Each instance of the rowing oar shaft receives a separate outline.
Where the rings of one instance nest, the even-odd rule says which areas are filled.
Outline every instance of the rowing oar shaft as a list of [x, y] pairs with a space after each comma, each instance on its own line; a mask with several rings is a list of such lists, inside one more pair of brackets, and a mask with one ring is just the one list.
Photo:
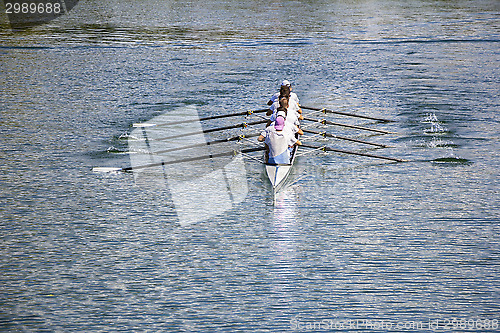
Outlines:
[[257, 151], [261, 151], [265, 149], [264, 147], [257, 147], [255, 148], [244, 149], [240, 151], [236, 151], [226, 152], [215, 154], [198, 156], [194, 157], [181, 159], [172, 161], [154, 163], [138, 166], [123, 168], [119, 171], [132, 171], [132, 170], [148, 168], [152, 167], [168, 165], [172, 164], [181, 163], [191, 162], [200, 160], [228, 156], [235, 156], [240, 153], [248, 153]]
[[364, 127], [352, 125], [342, 124], [333, 122], [323, 119], [316, 119], [305, 117], [304, 116], [304, 120], [315, 122], [318, 122], [322, 124], [332, 125], [336, 126], [345, 127], [362, 130], [374, 132], [384, 134], [394, 134], [396, 133], [392, 132], [381, 130]]
[[[269, 111], [269, 109], [262, 109], [258, 110], [253, 110], [242, 112], [230, 114], [226, 114], [213, 116], [204, 117], [195, 119], [178, 121], [158, 124], [153, 125], [157, 127], [161, 126], [174, 125], [188, 123], [192, 122], [201, 121], [211, 120], [224, 118], [238, 116], [247, 116], [256, 113], [261, 113]], [[140, 127], [144, 125], [149, 125], [146, 123], [142, 124], [138, 123], [140, 124], [134, 124], [134, 127]]]
[[336, 138], [337, 139], [355, 142], [364, 144], [371, 145], [383, 148], [388, 148], [388, 146], [382, 144], [374, 143], [356, 139], [349, 138], [341, 136], [331, 134], [324, 132], [315, 131], [311, 130], [303, 129], [302, 128], [303, 132], [319, 135], [326, 137]]
[[301, 108], [315, 111], [320, 111], [324, 113], [330, 113], [348, 116], [361, 118], [379, 121], [386, 122], [393, 122], [395, 121], [391, 120], [362, 115], [356, 114], [348, 113], [326, 109], [317, 108], [304, 106], [300, 105]]
[[265, 123], [268, 121], [266, 120], [260, 120], [255, 122], [243, 123], [229, 126], [210, 129], [199, 131], [181, 134], [162, 138], [155, 139], [153, 140], [159, 141], [163, 141], [167, 140], [181, 137], [194, 135], [219, 131], [238, 128], [245, 128], [248, 126]]
[[245, 138], [255, 137], [260, 135], [260, 133], [255, 133], [253, 134], [241, 135], [228, 138], [224, 139], [215, 140], [196, 144], [173, 148], [152, 152], [155, 154], [160, 154], [165, 153], [193, 148], [206, 146], [216, 144], [229, 142], [233, 141], [237, 141], [241, 140]]
[[389, 157], [382, 156], [364, 153], [355, 152], [351, 151], [347, 151], [328, 147], [321, 147], [304, 144], [300, 146], [313, 149], [317, 149], [325, 151], [330, 151], [340, 153], [355, 155], [369, 157], [381, 159], [388, 160], [396, 162], [407, 162], [406, 160]]
[[250, 115], [254, 113], [261, 113], [269, 111], [269, 109], [263, 109], [259, 110], [255, 110], [253, 112], [252, 110], [244, 112], [237, 113], [231, 114], [219, 115], [215, 116], [205, 117], [198, 119], [201, 121], [217, 119], [231, 117], [235, 116]]

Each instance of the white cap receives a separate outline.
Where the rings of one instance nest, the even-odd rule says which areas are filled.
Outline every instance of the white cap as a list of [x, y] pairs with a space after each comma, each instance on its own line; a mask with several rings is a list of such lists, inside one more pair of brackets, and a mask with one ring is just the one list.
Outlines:
[[288, 80], [284, 80], [281, 84], [281, 86], [291, 86], [290, 82]]

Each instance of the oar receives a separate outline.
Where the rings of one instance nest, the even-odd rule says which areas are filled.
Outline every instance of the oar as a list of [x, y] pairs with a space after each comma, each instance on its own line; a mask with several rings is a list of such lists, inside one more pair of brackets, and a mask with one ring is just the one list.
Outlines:
[[237, 128], [246, 128], [246, 127], [258, 124], [266, 123], [268, 121], [266, 120], [258, 120], [260, 121], [248, 122], [249, 123], [245, 122], [239, 124], [228, 126], [216, 128], [193, 132], [180, 134], [172, 136], [162, 138], [154, 139], [156, 141], [163, 141], [167, 140], [181, 137], [194, 135], [213, 132], [220, 131]]
[[228, 114], [213, 116], [199, 118], [195, 119], [178, 121], [165, 123], [156, 124], [152, 123], [135, 123], [134, 122], [133, 127], [146, 127], [157, 126], [155, 127], [163, 126], [180, 124], [194, 122], [198, 121], [202, 121], [218, 119], [230, 117], [241, 116], [245, 116], [250, 115], [254, 113], [261, 113], [266, 112], [270, 109], [262, 109], [260, 110], [255, 110], [253, 111], [251, 110], [243, 112]]
[[101, 172], [105, 172], [130, 171], [138, 169], [142, 169], [159, 166], [169, 165], [173, 164], [191, 162], [201, 160], [214, 158], [228, 156], [235, 156], [240, 153], [248, 153], [258, 151], [262, 151], [266, 149], [263, 147], [258, 147], [254, 148], [245, 149], [240, 151], [233, 150], [235, 151], [206, 155], [198, 156], [171, 161], [154, 163], [143, 165], [123, 168], [115, 167], [116, 168], [108, 167], [97, 167], [93, 168], [93, 171]]
[[315, 122], [318, 122], [322, 124], [332, 125], [336, 126], [352, 128], [362, 130], [374, 132], [384, 134], [395, 134], [397, 133], [381, 130], [364, 127], [352, 125], [343, 124], [337, 123], [323, 119], [316, 119], [305, 117], [304, 116], [304, 120]]
[[192, 148], [201, 147], [208, 145], [212, 145], [216, 144], [242, 140], [240, 139], [255, 137], [260, 135], [260, 133], [252, 133], [254, 134], [240, 135], [224, 139], [221, 139], [207, 142], [190, 145], [185, 146], [176, 148], [174, 148], [152, 152], [155, 154], [160, 154], [170, 152]]
[[306, 144], [302, 144], [301, 147], [304, 147], [308, 148], [321, 150], [326, 151], [330, 151], [340, 153], [355, 155], [369, 157], [381, 159], [388, 160], [396, 162], [407, 162], [406, 160], [389, 157], [382, 156], [364, 153], [336, 149], [324, 146], [315, 146]]
[[364, 144], [371, 145], [383, 148], [389, 148], [389, 146], [381, 144], [369, 142], [361, 140], [349, 138], [341, 136], [330, 134], [325, 132], [321, 132], [312, 130], [302, 129], [303, 131], [304, 132], [323, 136], [324, 137], [329, 137], [337, 139], [355, 142]]
[[320, 111], [324, 113], [330, 113], [342, 115], [355, 117], [373, 120], [385, 122], [394, 122], [394, 120], [390, 120], [386, 119], [373, 117], [350, 113], [341, 112], [339, 111], [335, 111], [323, 108], [318, 108], [303, 106], [299, 106], [304, 109], [312, 110], [316, 111]]

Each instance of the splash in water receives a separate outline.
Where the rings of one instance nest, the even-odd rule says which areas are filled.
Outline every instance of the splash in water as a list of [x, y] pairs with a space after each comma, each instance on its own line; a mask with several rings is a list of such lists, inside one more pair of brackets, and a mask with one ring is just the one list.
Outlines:
[[426, 143], [427, 148], [449, 148], [456, 147], [456, 145], [454, 142], [450, 141], [442, 140], [441, 138], [433, 137], [432, 140]]
[[426, 123], [431, 124], [431, 127], [424, 130], [424, 133], [429, 134], [440, 134], [444, 133], [448, 131], [442, 124], [438, 119], [435, 113], [427, 113], [422, 123]]
[[427, 113], [422, 123], [432, 123], [439, 122], [437, 116], [436, 117], [435, 113]]

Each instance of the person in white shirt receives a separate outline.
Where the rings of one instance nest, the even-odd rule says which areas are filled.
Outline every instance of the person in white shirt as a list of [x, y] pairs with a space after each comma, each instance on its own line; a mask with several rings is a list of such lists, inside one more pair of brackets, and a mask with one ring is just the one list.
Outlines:
[[300, 106], [296, 100], [290, 97], [288, 101], [288, 109], [287, 109], [290, 113], [290, 111], [296, 113], [299, 118], [303, 119], [302, 115], [301, 117], [302, 111], [300, 107]]
[[291, 87], [282, 85], [279, 92], [272, 96], [271, 99], [268, 103], [269, 106], [270, 104], [270, 110], [265, 114], [269, 116], [275, 113], [277, 109], [280, 105], [283, 98], [289, 99], [290, 95], [290, 88]]
[[281, 112], [284, 114], [285, 121], [289, 124], [293, 131], [302, 135], [303, 133], [298, 127], [300, 124], [299, 120], [305, 119], [299, 114], [295, 111], [290, 109], [289, 104], [289, 100], [283, 97], [280, 101], [280, 106], [276, 107], [277, 103], [274, 103], [272, 107], [273, 113], [270, 118], [269, 122], [267, 124], [268, 127], [272, 121], [273, 123]]
[[290, 149], [294, 144], [301, 145], [301, 143], [290, 130], [286, 128], [285, 119], [282, 115], [279, 115], [273, 125], [267, 127], [258, 138], [259, 143], [265, 141], [266, 149], [266, 163], [271, 164], [290, 164]]
[[[270, 106], [277, 101], [282, 97], [288, 97], [289, 99], [297, 104], [299, 113], [303, 113], [299, 106], [300, 104], [299, 99], [297, 95], [291, 91], [292, 89], [290, 82], [288, 80], [284, 80], [281, 85], [280, 90], [281, 91], [274, 94], [273, 94], [268, 102], [269, 107]], [[283, 90], [285, 87], [288, 88], [288, 92]]]

